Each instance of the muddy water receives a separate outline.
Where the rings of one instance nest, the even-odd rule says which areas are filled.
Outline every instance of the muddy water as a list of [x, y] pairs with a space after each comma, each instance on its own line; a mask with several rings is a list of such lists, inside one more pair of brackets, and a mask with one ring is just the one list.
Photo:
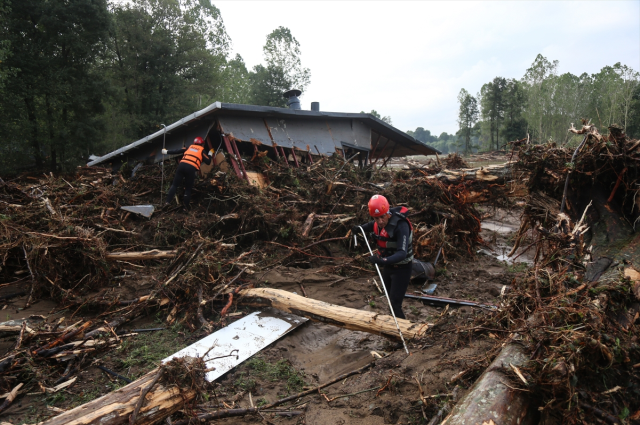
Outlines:
[[372, 359], [370, 351], [375, 350], [382, 351], [385, 345], [386, 339], [382, 337], [369, 334], [342, 329], [336, 329], [334, 326], [312, 322], [278, 342], [273, 347], [282, 351], [282, 356], [290, 360], [294, 366], [320, 382], [325, 382], [347, 372], [369, 363]]
[[482, 221], [481, 226], [481, 237], [486, 241], [490, 243], [490, 247], [478, 250], [478, 254], [493, 256], [499, 261], [504, 262], [509, 265], [513, 265], [519, 263], [526, 265], [532, 264], [535, 251], [527, 247], [529, 244], [525, 239], [513, 256], [508, 256], [512, 248], [514, 241], [514, 237], [520, 226], [520, 210], [510, 210], [497, 209], [491, 217]]

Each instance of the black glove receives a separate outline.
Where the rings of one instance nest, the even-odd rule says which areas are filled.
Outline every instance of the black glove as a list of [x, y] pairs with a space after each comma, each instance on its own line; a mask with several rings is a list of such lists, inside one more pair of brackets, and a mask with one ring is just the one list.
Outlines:
[[384, 265], [386, 262], [386, 260], [376, 255], [374, 255], [369, 257], [369, 262], [373, 264]]
[[352, 235], [360, 235], [361, 233], [359, 225], [354, 225], [351, 229]]

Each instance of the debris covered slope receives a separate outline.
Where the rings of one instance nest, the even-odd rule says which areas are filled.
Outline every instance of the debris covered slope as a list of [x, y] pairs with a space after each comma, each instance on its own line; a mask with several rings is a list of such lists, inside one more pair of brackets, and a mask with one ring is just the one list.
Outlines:
[[[276, 161], [259, 164], [270, 185], [256, 188], [224, 172], [201, 178], [194, 190], [194, 209], [186, 214], [176, 206], [154, 211], [150, 219], [122, 209], [126, 206], [159, 204], [162, 179], [160, 166], [147, 166], [116, 172], [101, 168], [80, 168], [75, 174], [59, 176], [45, 174], [0, 181], [0, 206], [3, 255], [2, 269], [5, 300], [26, 295], [25, 309], [42, 300], [53, 300], [57, 306], [50, 312], [65, 312], [74, 322], [54, 322], [33, 317], [12, 328], [17, 336], [0, 364], [13, 378], [1, 380], [2, 389], [10, 392], [18, 381], [26, 387], [21, 391], [34, 392], [47, 388], [56, 393], [79, 370], [85, 369], [95, 353], [119, 347], [134, 333], [125, 331], [129, 322], [161, 311], [167, 325], [179, 323], [191, 331], [212, 331], [226, 325], [230, 306], [242, 296], [240, 292], [261, 281], [261, 275], [279, 265], [303, 267], [313, 266], [348, 277], [372, 270], [364, 257], [347, 252], [350, 241], [348, 229], [354, 224], [370, 219], [362, 207], [375, 192], [387, 195], [392, 203], [407, 203], [416, 226], [417, 256], [430, 260], [441, 246], [447, 258], [470, 254], [480, 241], [480, 214], [469, 199], [471, 189], [496, 195], [500, 188], [489, 190], [474, 180], [451, 182], [441, 176], [443, 168], [435, 166], [398, 171], [361, 169], [335, 157], [319, 159], [310, 167], [290, 168]], [[171, 166], [164, 169], [171, 176]]]

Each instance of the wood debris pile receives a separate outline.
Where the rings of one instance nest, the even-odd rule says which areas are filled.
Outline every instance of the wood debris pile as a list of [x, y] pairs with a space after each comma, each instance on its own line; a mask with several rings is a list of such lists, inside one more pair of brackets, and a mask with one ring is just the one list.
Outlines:
[[585, 136], [578, 149], [560, 148], [554, 144], [528, 145], [524, 140], [516, 143], [519, 159], [516, 168], [530, 173], [528, 197], [512, 254], [528, 234], [533, 243], [523, 248], [535, 250], [535, 265], [505, 293], [502, 309], [482, 324], [486, 329], [518, 341], [526, 347], [530, 360], [526, 367], [505, 369], [512, 378], [510, 385], [526, 393], [539, 408], [544, 423], [596, 423], [623, 424], [640, 420], [640, 333], [637, 320], [640, 316], [640, 258], [637, 237], [631, 225], [638, 217], [638, 206], [634, 203], [638, 188], [639, 140], [629, 140], [618, 128], [609, 128], [609, 135], [601, 136], [595, 127], [586, 123], [582, 129], [572, 131]]
[[444, 158], [442, 162], [445, 168], [453, 170], [455, 169], [470, 168], [468, 164], [464, 160], [461, 155], [457, 153], [453, 153]]
[[[49, 174], [0, 180], [1, 287], [12, 291], [3, 300], [27, 293], [26, 309], [37, 300], [50, 299], [58, 304], [52, 312], [62, 310], [76, 324], [65, 326], [38, 317], [21, 322], [10, 328], [16, 342], [0, 361], [0, 391], [9, 392], [21, 383], [23, 392], [56, 391], [71, 382], [78, 371], [89, 364], [93, 354], [121, 345], [123, 340], [136, 335], [122, 330], [130, 320], [160, 312], [168, 324], [179, 322], [190, 329], [210, 332], [223, 326], [231, 305], [239, 299], [241, 291], [251, 286], [249, 276], [259, 280], [260, 275], [278, 265], [313, 266], [348, 275], [371, 269], [365, 257], [349, 254], [350, 226], [369, 220], [366, 202], [375, 193], [387, 196], [392, 205], [407, 205], [416, 230], [419, 258], [432, 262], [440, 246], [449, 258], [470, 253], [480, 240], [480, 215], [473, 205], [471, 192], [506, 198], [509, 187], [500, 180], [488, 187], [486, 181], [442, 175], [443, 167], [424, 167], [402, 171], [361, 169], [339, 157], [320, 158], [310, 167], [290, 168], [283, 163], [265, 162], [261, 165], [269, 186], [260, 189], [223, 172], [201, 178], [194, 189], [191, 212], [185, 213], [174, 206], [155, 211], [150, 219], [121, 209], [125, 206], [160, 204], [160, 187], [164, 180], [166, 190], [176, 164], [167, 164], [164, 179], [159, 164], [115, 172], [101, 168], [81, 168], [73, 175], [56, 176]], [[125, 283], [131, 278], [148, 290], [142, 297]]]

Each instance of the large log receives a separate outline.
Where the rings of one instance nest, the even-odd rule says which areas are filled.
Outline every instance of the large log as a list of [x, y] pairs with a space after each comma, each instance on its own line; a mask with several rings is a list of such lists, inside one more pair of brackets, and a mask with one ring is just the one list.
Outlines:
[[162, 259], [173, 258], [177, 251], [173, 250], [169, 251], [151, 250], [150, 251], [136, 252], [112, 252], [105, 255], [106, 258], [112, 260], [125, 260], [129, 261], [134, 260], [147, 260]]
[[[392, 316], [340, 306], [300, 296], [287, 291], [269, 288], [255, 288], [240, 291], [240, 303], [255, 306], [269, 306], [279, 310], [318, 321], [353, 330], [372, 333], [399, 340], [400, 338]], [[406, 340], [421, 337], [431, 325], [427, 323], [416, 323], [403, 319], [397, 319], [399, 327]]]
[[[451, 183], [457, 183], [464, 180], [465, 181], [496, 183], [502, 183], [519, 178], [523, 176], [516, 176], [512, 162], [506, 162], [502, 164], [491, 165], [483, 167], [454, 170], [445, 169], [431, 178], [436, 178], [444, 182]], [[521, 170], [518, 174], [524, 174]]]
[[528, 361], [528, 357], [521, 346], [515, 343], [511, 343], [506, 346], [476, 382], [466, 395], [454, 408], [447, 418], [440, 425], [460, 425], [490, 423], [491, 419], [495, 424], [506, 425], [527, 425], [533, 422], [532, 415], [529, 414], [530, 399], [526, 392], [510, 389], [506, 384], [507, 378], [502, 370], [512, 365], [517, 367], [523, 365]]
[[525, 196], [528, 192], [525, 184], [529, 177], [527, 173], [520, 171], [516, 172], [513, 168], [513, 163], [505, 162], [507, 163], [491, 165], [484, 167], [454, 170], [445, 169], [436, 175], [427, 177], [427, 179], [435, 179], [439, 180], [445, 184], [456, 184], [464, 181], [474, 183], [469, 187], [469, 191], [464, 200], [465, 203], [471, 203], [486, 202], [494, 199], [496, 195], [489, 189], [493, 185], [499, 185], [507, 187], [500, 192], [501, 196], [521, 198]]
[[[63, 413], [40, 424], [43, 425], [86, 425], [90, 424], [111, 425], [127, 424], [130, 416], [135, 408], [143, 389], [147, 387], [155, 379], [159, 369], [155, 369], [139, 379], [126, 386], [90, 402]], [[182, 408], [185, 403], [195, 398], [197, 394], [196, 390], [186, 389], [182, 391], [175, 386], [168, 388], [157, 383], [146, 395], [144, 405], [140, 410], [135, 422], [136, 425], [149, 425], [159, 421]]]

